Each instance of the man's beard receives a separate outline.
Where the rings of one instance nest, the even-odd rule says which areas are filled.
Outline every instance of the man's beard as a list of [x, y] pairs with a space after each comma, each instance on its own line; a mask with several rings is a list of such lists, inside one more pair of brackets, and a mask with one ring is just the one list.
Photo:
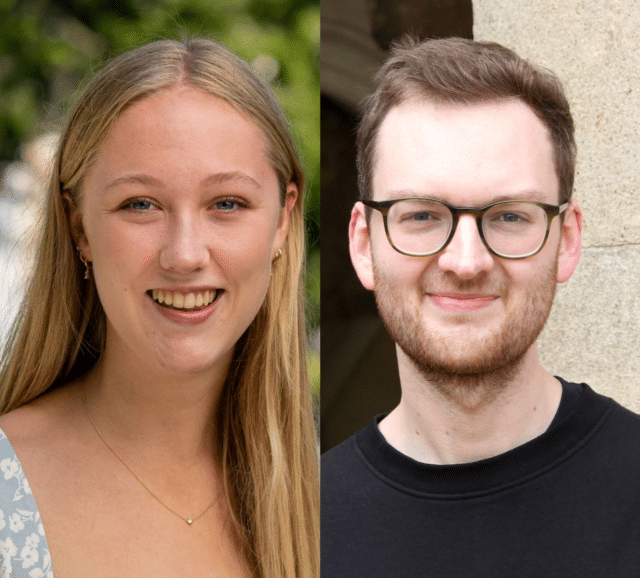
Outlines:
[[[557, 265], [557, 258], [548, 268], [540, 273], [528, 288], [520, 303], [512, 303], [499, 327], [483, 333], [473, 321], [473, 313], [462, 312], [449, 319], [461, 329], [454, 336], [430, 328], [419, 303], [415, 305], [406, 303], [406, 296], [382, 274], [374, 261], [375, 294], [379, 312], [390, 335], [411, 361], [420, 374], [445, 397], [459, 406], [471, 408], [494, 401], [516, 376], [526, 353], [535, 342], [547, 320], [555, 294]], [[465, 281], [445, 275], [440, 281], [428, 280], [435, 291], [508, 295], [508, 282], [497, 287], [486, 280]], [[463, 328], [466, 321], [470, 327]]]

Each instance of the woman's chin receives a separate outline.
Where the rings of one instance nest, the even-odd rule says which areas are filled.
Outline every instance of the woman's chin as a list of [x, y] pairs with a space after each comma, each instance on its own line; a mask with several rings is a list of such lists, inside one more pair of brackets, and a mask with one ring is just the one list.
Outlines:
[[[201, 359], [169, 358], [165, 358], [158, 361], [163, 372], [188, 376], [196, 376], [213, 370], [221, 362], [219, 361], [208, 359], [207, 360]], [[226, 362], [225, 368], [229, 365]]]
[[156, 356], [159, 367], [165, 372], [177, 374], [197, 376], [207, 372], [220, 372], [226, 375], [232, 356], [232, 350], [222, 355], [214, 355], [212, 351], [208, 350], [200, 354], [192, 349], [189, 350], [180, 349], [169, 352], [164, 351]]

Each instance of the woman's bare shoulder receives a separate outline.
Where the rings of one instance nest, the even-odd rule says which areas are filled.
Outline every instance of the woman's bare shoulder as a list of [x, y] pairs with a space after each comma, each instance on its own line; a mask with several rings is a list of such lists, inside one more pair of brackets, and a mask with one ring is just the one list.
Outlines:
[[30, 450], [36, 448], [43, 449], [60, 439], [72, 426], [78, 412], [80, 398], [78, 384], [67, 384], [45, 394], [18, 408], [0, 416], [0, 427], [16, 450]]

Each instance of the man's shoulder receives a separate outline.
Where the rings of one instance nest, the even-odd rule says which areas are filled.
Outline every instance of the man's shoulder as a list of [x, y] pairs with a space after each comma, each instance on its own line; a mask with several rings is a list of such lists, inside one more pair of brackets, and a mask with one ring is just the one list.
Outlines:
[[[556, 376], [563, 388], [563, 396], [559, 411], [566, 407], [566, 414], [564, 418], [571, 416], [574, 420], [587, 411], [594, 416], [599, 415], [608, 421], [608, 417], [614, 417], [614, 422], [618, 422], [624, 427], [640, 430], [640, 415], [632, 410], [622, 405], [615, 399], [601, 393], [586, 383], [575, 383]], [[565, 401], [569, 401], [565, 406]]]
[[[611, 398], [598, 393], [584, 383], [578, 386], [564, 382], [563, 386], [583, 387], [579, 403], [575, 404], [569, 417], [549, 432], [547, 437], [566, 436], [571, 446], [567, 455], [576, 455], [575, 463], [584, 467], [597, 468], [604, 460], [607, 465], [606, 471], [626, 472], [626, 477], [631, 477], [640, 485], [640, 416]], [[575, 461], [570, 459], [569, 464]]]
[[619, 451], [634, 455], [640, 463], [640, 415], [628, 408], [623, 406], [615, 400], [596, 394], [595, 395], [609, 402], [609, 408], [604, 426], [604, 433], [619, 441], [625, 440], [620, 445]]
[[622, 405], [613, 399], [613, 410], [616, 416], [616, 419], [620, 421], [621, 426], [631, 428], [640, 434], [640, 415], [632, 410]]
[[321, 459], [321, 494], [323, 502], [331, 502], [341, 499], [348, 494], [352, 495], [366, 492], [376, 478], [376, 472], [379, 465], [375, 453], [370, 451], [370, 446], [376, 443], [379, 436], [374, 419], [371, 423], [343, 442], [324, 453]]
[[[614, 399], [606, 396], [595, 391], [586, 384], [580, 384], [584, 389], [591, 406], [606, 409], [605, 414], [606, 421], [608, 426], [616, 428], [627, 429], [630, 433], [634, 433], [640, 436], [640, 415], [632, 410], [622, 405]], [[577, 387], [575, 384], [564, 382], [563, 385]]]
[[323, 482], [344, 477], [346, 472], [350, 472], [355, 468], [360, 468], [360, 460], [358, 456], [357, 441], [357, 433], [352, 436], [340, 444], [330, 449], [321, 456], [321, 467]]

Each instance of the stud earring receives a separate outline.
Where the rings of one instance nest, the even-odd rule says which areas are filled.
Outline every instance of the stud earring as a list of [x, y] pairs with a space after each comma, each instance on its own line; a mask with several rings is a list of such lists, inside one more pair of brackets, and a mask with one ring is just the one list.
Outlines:
[[282, 249], [280, 248], [272, 260], [272, 262], [274, 262], [279, 259], [282, 255]]
[[86, 280], [90, 279], [90, 263], [84, 255], [79, 246], [77, 248], [76, 246], [81, 262], [85, 265], [84, 279]]

